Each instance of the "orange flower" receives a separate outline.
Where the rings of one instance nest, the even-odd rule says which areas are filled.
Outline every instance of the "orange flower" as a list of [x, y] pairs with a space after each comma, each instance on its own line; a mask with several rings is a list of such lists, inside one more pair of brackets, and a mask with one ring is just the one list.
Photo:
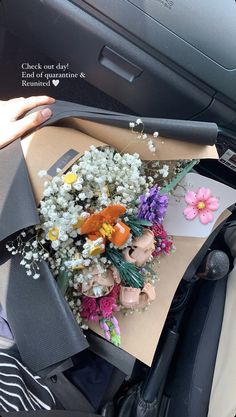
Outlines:
[[119, 247], [123, 245], [127, 240], [129, 237], [130, 233], [130, 229], [126, 224], [119, 220], [115, 225], [114, 227], [114, 231], [111, 236], [109, 240], [116, 246]]
[[92, 215], [87, 218], [81, 227], [80, 232], [82, 234], [94, 234], [99, 231], [100, 228], [102, 227], [103, 223], [107, 223], [111, 225], [113, 225], [118, 217], [125, 213], [126, 210], [124, 206], [120, 205], [111, 205], [100, 211], [102, 212], [92, 214]]
[[101, 233], [100, 235], [99, 231], [89, 234], [88, 235], [88, 239], [94, 241], [101, 237]]
[[127, 240], [130, 234], [130, 228], [122, 222], [117, 220], [126, 210], [124, 206], [120, 205], [111, 205], [99, 212], [100, 213], [95, 213], [85, 220], [81, 227], [80, 232], [82, 234], [88, 234], [88, 236], [91, 240], [95, 240], [99, 237], [103, 237], [104, 241], [107, 239], [113, 243], [118, 247], [123, 245]]

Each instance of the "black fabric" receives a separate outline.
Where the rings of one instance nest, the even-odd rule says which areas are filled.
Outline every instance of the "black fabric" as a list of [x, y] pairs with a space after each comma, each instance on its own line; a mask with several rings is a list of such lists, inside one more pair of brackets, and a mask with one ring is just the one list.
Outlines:
[[[218, 133], [218, 126], [214, 123], [176, 120], [142, 117], [142, 120], [145, 126], [145, 131], [148, 133], [152, 133], [157, 130], [161, 136], [168, 138], [173, 138], [189, 142], [210, 145], [215, 145]], [[129, 122], [134, 121], [135, 117], [130, 115], [118, 113], [86, 106], [74, 103], [70, 103], [65, 101], [56, 101], [56, 103], [50, 106], [53, 112], [52, 117], [41, 126], [51, 125], [62, 119], [70, 117], [78, 117], [93, 121], [100, 123], [105, 123], [124, 128], [128, 128]]]
[[6, 147], [0, 150], [0, 242], [5, 238], [22, 229], [38, 223], [39, 221], [34, 199], [22, 150], [19, 140], [12, 143]]
[[87, 347], [88, 345], [85, 338], [74, 317], [67, 303], [60, 292], [56, 283], [46, 263], [41, 261], [40, 266], [40, 279], [34, 280], [26, 275], [25, 268], [19, 265], [21, 257], [17, 254], [4, 265], [8, 269], [9, 278], [8, 291], [6, 307], [8, 320], [23, 361], [33, 370], [37, 372], [51, 365], [56, 364], [74, 355]]
[[225, 299], [225, 295], [227, 279], [224, 278], [218, 281], [205, 281], [201, 282], [197, 298], [191, 309], [185, 329], [178, 346], [178, 351], [173, 366], [170, 371], [169, 378], [165, 391], [166, 395], [170, 398], [170, 403], [168, 412], [166, 417], [207, 417], [208, 406], [218, 346], [222, 323]]
[[99, 336], [90, 330], [86, 332], [87, 339], [90, 346], [90, 350], [101, 357], [106, 360], [122, 372], [127, 376], [131, 376], [136, 359], [135, 357], [123, 350], [108, 342], [103, 338]]
[[88, 350], [82, 352], [74, 358], [74, 367], [65, 372], [65, 375], [85, 396], [88, 399], [95, 409], [98, 409], [105, 394], [108, 388], [108, 385], [112, 375], [114, 367], [108, 362], [102, 358], [94, 354]]
[[43, 409], [45, 410], [56, 409], [58, 405], [51, 391], [38, 376], [34, 375], [28, 368], [24, 366], [14, 350], [9, 349], [5, 350], [0, 349], [0, 411], [18, 411], [39, 410]]
[[92, 413], [88, 412], [73, 411], [61, 410], [52, 410], [48, 411], [39, 411], [19, 412], [14, 412], [6, 413], [4, 412], [0, 414], [3, 417], [102, 417], [97, 414]]

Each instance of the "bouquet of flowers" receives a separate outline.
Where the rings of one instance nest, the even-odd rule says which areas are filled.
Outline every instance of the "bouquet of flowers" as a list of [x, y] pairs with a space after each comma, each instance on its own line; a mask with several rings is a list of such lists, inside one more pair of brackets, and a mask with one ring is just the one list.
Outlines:
[[[27, 275], [35, 279], [40, 278], [39, 264], [42, 260], [47, 262], [58, 284], [66, 298], [79, 324], [85, 329], [89, 321], [96, 321], [104, 331], [106, 339], [118, 346], [120, 345], [120, 330], [115, 314], [117, 310], [129, 311], [146, 309], [149, 303], [155, 299], [155, 285], [158, 278], [157, 267], [161, 255], [168, 254], [174, 250], [173, 240], [166, 232], [163, 226], [164, 217], [168, 207], [168, 193], [175, 184], [180, 176], [191, 168], [193, 161], [174, 161], [170, 163], [157, 161], [142, 161], [138, 155], [119, 152], [109, 146], [99, 147], [91, 146], [66, 173], [59, 172], [55, 177], [46, 180], [43, 197], [38, 208], [40, 220], [38, 225], [22, 232], [15, 241], [7, 243], [8, 250], [14, 255], [19, 252], [22, 256], [21, 265], [25, 267]], [[138, 139], [146, 141], [150, 152], [156, 152], [154, 141], [141, 132]], [[47, 176], [47, 172], [40, 172], [41, 177]], [[131, 128], [139, 124], [138, 120]], [[158, 135], [154, 133], [155, 140]]]

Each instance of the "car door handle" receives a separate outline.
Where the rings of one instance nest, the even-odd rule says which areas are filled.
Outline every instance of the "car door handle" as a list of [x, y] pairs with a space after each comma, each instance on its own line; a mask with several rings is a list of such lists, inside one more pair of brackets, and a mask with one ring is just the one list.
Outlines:
[[131, 83], [138, 77], [140, 76], [143, 70], [135, 64], [131, 62], [107, 46], [104, 46], [99, 56], [99, 61], [101, 65], [113, 72], [122, 78], [126, 80]]

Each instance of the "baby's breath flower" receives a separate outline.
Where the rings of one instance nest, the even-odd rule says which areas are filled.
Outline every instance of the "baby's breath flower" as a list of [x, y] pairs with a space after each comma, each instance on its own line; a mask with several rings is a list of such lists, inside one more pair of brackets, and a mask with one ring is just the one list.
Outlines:
[[41, 170], [38, 172], [38, 176], [41, 178], [42, 178], [48, 175], [46, 170]]
[[156, 149], [153, 143], [152, 139], [151, 138], [148, 142], [148, 148], [150, 152], [154, 153], [156, 150]]
[[34, 279], [36, 279], [40, 278], [40, 274], [35, 273], [33, 276]]
[[169, 166], [165, 164], [164, 164], [162, 168], [160, 170], [159, 168], [159, 173], [164, 177], [162, 178], [166, 178], [169, 174]]

